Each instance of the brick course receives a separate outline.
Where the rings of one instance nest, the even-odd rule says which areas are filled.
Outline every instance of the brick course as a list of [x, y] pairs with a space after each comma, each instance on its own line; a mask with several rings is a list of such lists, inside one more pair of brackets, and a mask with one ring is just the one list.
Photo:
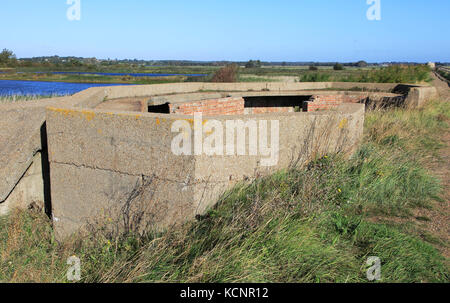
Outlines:
[[204, 115], [231, 115], [254, 114], [274, 113], [281, 112], [293, 112], [295, 107], [245, 107], [245, 100], [241, 97], [229, 97], [230, 98], [204, 100], [195, 102], [178, 103], [174, 104], [169, 104], [170, 112], [172, 114], [192, 115], [197, 112], [201, 112]]
[[360, 103], [363, 101], [367, 100], [368, 96], [362, 95], [351, 95], [336, 94], [332, 95], [314, 95], [309, 101], [304, 103], [304, 110], [310, 112], [312, 111], [327, 110], [335, 108], [343, 103]]
[[245, 100], [241, 97], [232, 97], [228, 98], [218, 99], [205, 100], [194, 102], [185, 103], [177, 104], [169, 104], [170, 113], [175, 114], [192, 115], [197, 112], [201, 112], [204, 115], [239, 115], [244, 114]]

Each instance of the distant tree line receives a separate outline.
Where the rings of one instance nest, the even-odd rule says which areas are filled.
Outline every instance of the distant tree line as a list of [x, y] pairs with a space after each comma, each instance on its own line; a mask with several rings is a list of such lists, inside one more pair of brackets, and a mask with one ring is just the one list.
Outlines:
[[[256, 60], [242, 61], [202, 61], [180, 60], [150, 60], [128, 59], [113, 59], [109, 58], [105, 59], [90, 58], [86, 58], [71, 56], [64, 57], [56, 56], [45, 56], [29, 58], [23, 58], [17, 59], [12, 50], [4, 49], [0, 55], [0, 66], [5, 67], [40, 67], [61, 69], [80, 68], [88, 70], [93, 70], [100, 66], [107, 67], [121, 65], [124, 67], [138, 68], [142, 68], [154, 66], [171, 66], [175, 67], [194, 66], [202, 66], [221, 67], [234, 64], [248, 68], [260, 68], [266, 66], [306, 66], [313, 70], [320, 67], [331, 66], [335, 66], [337, 62], [317, 62], [307, 61], [281, 62]], [[356, 62], [343, 62], [337, 63], [345, 67], [358, 67], [362, 68], [371, 66], [404, 65], [418, 65], [421, 63], [409, 62], [395, 62], [371, 63], [361, 60]], [[438, 65], [448, 65], [448, 63], [435, 63]]]

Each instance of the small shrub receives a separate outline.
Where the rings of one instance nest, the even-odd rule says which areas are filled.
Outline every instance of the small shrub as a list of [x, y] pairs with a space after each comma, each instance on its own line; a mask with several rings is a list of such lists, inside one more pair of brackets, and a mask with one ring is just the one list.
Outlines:
[[238, 78], [238, 74], [239, 66], [236, 64], [230, 64], [218, 70], [214, 75], [212, 79], [212, 82], [223, 82], [227, 83], [236, 82]]
[[338, 63], [336, 63], [333, 67], [334, 70], [337, 71], [344, 70], [344, 66], [342, 64]]
[[368, 63], [366, 61], [360, 60], [362, 61], [358, 61], [355, 65], [358, 67], [363, 68], [368, 66]]
[[252, 60], [248, 61], [245, 65], [245, 68], [259, 68], [263, 65], [262, 64], [260, 60]]

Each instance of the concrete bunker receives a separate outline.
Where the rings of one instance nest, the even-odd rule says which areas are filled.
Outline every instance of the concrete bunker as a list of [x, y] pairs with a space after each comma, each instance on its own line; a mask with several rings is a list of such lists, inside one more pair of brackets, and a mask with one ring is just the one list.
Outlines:
[[[350, 154], [357, 148], [362, 135], [365, 104], [370, 100], [401, 99], [403, 104], [418, 107], [437, 94], [433, 87], [407, 86], [404, 93], [394, 92], [396, 84], [329, 83], [182, 83], [157, 85], [92, 88], [70, 97], [52, 99], [9, 105], [0, 105], [0, 139], [2, 151], [0, 173], [3, 177], [0, 187], [0, 209], [6, 214], [12, 207], [28, 207], [34, 198], [25, 191], [34, 188], [44, 204], [44, 209], [52, 217], [57, 238], [61, 239], [96, 221], [105, 222], [113, 221], [112, 225], [141, 231], [150, 228], [162, 229], [202, 214], [217, 201], [224, 192], [238, 182], [273, 172], [294, 164], [303, 164], [317, 156], [335, 152]], [[277, 120], [279, 124], [279, 162], [272, 167], [261, 166], [261, 156], [239, 155], [210, 156], [203, 154], [175, 155], [171, 149], [171, 143], [177, 134], [172, 132], [173, 123], [180, 120], [192, 125], [192, 113], [201, 110], [206, 120], [216, 120], [221, 124], [230, 119], [241, 120], [245, 123]], [[352, 91], [357, 86], [366, 91]]]
[[192, 93], [156, 96], [144, 98], [134, 98], [114, 99], [101, 103], [96, 109], [111, 108], [123, 110], [156, 113], [193, 115], [194, 112], [200, 112], [206, 115], [240, 115], [289, 112], [308, 112], [332, 109], [343, 103], [358, 103], [365, 104], [368, 108], [379, 107], [404, 106], [407, 100], [407, 95], [404, 91], [396, 88], [395, 92], [365, 92], [321, 90], [309, 91], [287, 91], [269, 92], [265, 91], [257, 92], [253, 91], [244, 93], [239, 92], [221, 93]]

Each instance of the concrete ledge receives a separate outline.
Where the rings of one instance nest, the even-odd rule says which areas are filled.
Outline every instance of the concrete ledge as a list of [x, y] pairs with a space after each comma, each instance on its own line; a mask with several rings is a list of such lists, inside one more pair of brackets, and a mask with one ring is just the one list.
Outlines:
[[438, 97], [438, 93], [435, 87], [412, 87], [409, 92], [408, 94], [405, 102], [407, 107], [414, 108], [419, 108], [424, 106], [426, 102], [427, 102]]

